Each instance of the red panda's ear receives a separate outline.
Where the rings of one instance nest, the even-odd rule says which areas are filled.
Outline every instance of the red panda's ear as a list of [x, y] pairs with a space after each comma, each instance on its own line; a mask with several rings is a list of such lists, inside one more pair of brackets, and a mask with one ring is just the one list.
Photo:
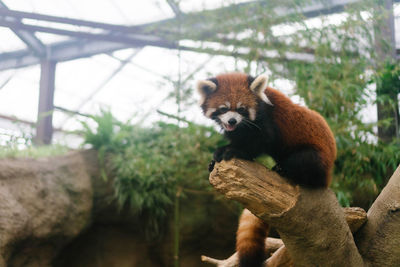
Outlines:
[[264, 92], [267, 86], [268, 80], [268, 76], [264, 74], [262, 75], [260, 75], [253, 80], [250, 85], [250, 89], [266, 103], [270, 105], [273, 105], [269, 99]]
[[201, 80], [197, 82], [197, 89], [201, 97], [199, 104], [203, 104], [207, 96], [213, 92], [217, 89], [217, 84], [215, 83], [211, 80]]

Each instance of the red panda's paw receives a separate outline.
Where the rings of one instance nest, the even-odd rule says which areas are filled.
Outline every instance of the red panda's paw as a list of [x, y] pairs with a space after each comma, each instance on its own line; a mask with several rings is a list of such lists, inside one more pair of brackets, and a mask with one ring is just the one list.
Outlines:
[[224, 155], [227, 149], [227, 146], [223, 146], [223, 147], [216, 148], [218, 149], [214, 152], [213, 157], [214, 162], [215, 160], [214, 165], [215, 163], [216, 162], [220, 162], [224, 159]]
[[214, 161], [216, 162], [220, 162], [223, 160], [228, 161], [234, 158], [236, 158], [248, 160], [252, 160], [253, 158], [247, 153], [243, 151], [232, 147], [228, 145], [229, 146], [224, 146], [217, 149], [214, 153]]
[[277, 173], [281, 176], [284, 176], [284, 173], [280, 165], [278, 164], [276, 164], [271, 170]]
[[252, 158], [249, 154], [244, 151], [234, 148], [230, 146], [226, 146], [218, 149], [217, 150], [214, 154], [214, 159], [216, 162], [220, 162], [222, 160], [228, 161], [234, 158], [244, 159], [247, 160], [252, 160]]
[[215, 160], [211, 160], [208, 166], [208, 171], [211, 172], [213, 171], [215, 164]]
[[242, 152], [242, 151], [232, 148], [227, 148], [222, 156], [222, 159], [226, 161], [228, 161], [232, 159], [233, 158], [241, 158], [245, 159], [246, 157], [245, 153]]

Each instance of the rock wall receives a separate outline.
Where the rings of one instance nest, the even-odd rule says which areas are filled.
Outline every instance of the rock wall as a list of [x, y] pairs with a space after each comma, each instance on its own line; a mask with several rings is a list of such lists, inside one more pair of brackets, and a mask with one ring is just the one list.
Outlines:
[[[149, 242], [144, 239], [140, 229], [140, 218], [134, 218], [127, 212], [118, 212], [113, 196], [112, 179], [105, 181], [100, 177], [96, 151], [75, 151], [62, 156], [38, 159], [0, 159], [0, 267], [44, 267], [49, 266], [64, 267], [85, 266], [83, 267], [166, 266], [173, 266], [172, 241], [173, 231], [167, 232], [162, 238]], [[228, 203], [214, 201], [215, 195], [190, 195], [181, 202], [181, 249], [180, 258], [181, 266], [206, 266], [199, 260], [201, 254], [219, 257], [232, 253], [234, 248], [234, 234], [236, 223], [234, 208]]]

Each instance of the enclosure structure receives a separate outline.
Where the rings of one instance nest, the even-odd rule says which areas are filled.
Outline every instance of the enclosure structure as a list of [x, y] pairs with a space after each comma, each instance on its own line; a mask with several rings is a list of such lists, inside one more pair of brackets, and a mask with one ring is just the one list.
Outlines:
[[[36, 123], [36, 143], [41, 144], [47, 144], [51, 142], [53, 130], [52, 119], [52, 110], [60, 110], [80, 114], [80, 110], [67, 110], [63, 107], [54, 106], [54, 97], [56, 68], [59, 63], [100, 54], [111, 54], [115, 51], [130, 48], [134, 50], [131, 56], [124, 60], [120, 64], [104, 83], [112, 79], [143, 47], [152, 46], [183, 51], [192, 51], [217, 55], [224, 55], [238, 57], [245, 56], [241, 52], [224, 49], [205, 49], [194, 43], [186, 45], [181, 41], [190, 39], [184, 30], [180, 32], [180, 25], [188, 24], [193, 31], [199, 33], [198, 38], [191, 41], [202, 41], [201, 36], [215, 36], [219, 34], [208, 27], [207, 21], [202, 20], [205, 12], [183, 13], [176, 2], [166, 0], [176, 17], [174, 17], [149, 23], [129, 26], [90, 21], [9, 9], [3, 0], [0, 4], [0, 26], [8, 28], [24, 42], [27, 48], [20, 50], [0, 53], [0, 71], [25, 67], [40, 64], [41, 68], [40, 81], [40, 91], [37, 122]], [[391, 44], [392, 50], [383, 49], [380, 42], [376, 41], [376, 48], [381, 54], [381, 58], [398, 58], [398, 53], [395, 38], [395, 19], [393, 15], [393, 5], [395, 1], [385, 0], [379, 4], [387, 10], [389, 15], [381, 24], [381, 29], [376, 31], [376, 40], [382, 39]], [[347, 5], [360, 3], [363, 1], [351, 0], [332, 0], [328, 1], [315, 1], [300, 9], [305, 19], [323, 15], [343, 12]], [[244, 9], [249, 10], [251, 16], [252, 8], [263, 8], [263, 1], [251, 1], [230, 5], [206, 12], [217, 17], [219, 13]], [[302, 53], [281, 58], [271, 57], [275, 60], [308, 60], [312, 59], [312, 50], [306, 49]], [[37, 33], [46, 33], [66, 37], [65, 41], [45, 43], [37, 37]], [[386, 140], [395, 134], [397, 125], [387, 130], [380, 129], [379, 136]], [[274, 11], [283, 16], [295, 11], [290, 9], [284, 10], [279, 9]], [[380, 118], [384, 118], [389, 115], [382, 111], [377, 113]], [[261, 55], [260, 60], [269, 60], [270, 55]], [[18, 120], [19, 119], [2, 115], [2, 119]], [[7, 80], [0, 86], [6, 86]], [[94, 95], [90, 95], [86, 99], [90, 99]], [[220, 44], [224, 46], [223, 39]], [[378, 106], [378, 111], [383, 109]], [[193, 17], [197, 22], [193, 23]], [[101, 84], [97, 90], [101, 90]], [[164, 27], [168, 24], [168, 29]]]
[[[37, 127], [36, 144], [45, 144], [51, 142], [53, 131], [65, 129], [54, 129], [52, 121], [53, 110], [84, 115], [80, 104], [74, 110], [61, 106], [55, 106], [54, 97], [57, 90], [54, 81], [60, 67], [76, 59], [102, 54], [119, 61], [112, 71], [84, 100], [90, 99], [106, 84], [117, 77], [126, 66], [133, 63], [138, 54], [149, 46], [177, 51], [178, 55], [182, 51], [190, 51], [210, 55], [222, 55], [234, 58], [246, 58], [251, 50], [246, 48], [246, 42], [241, 43], [243, 49], [231, 49], [230, 44], [236, 39], [225, 32], [219, 32], [204, 18], [208, 16], [216, 18], [228, 11], [252, 17], [253, 12], [266, 6], [269, 1], [254, 1], [226, 6], [218, 9], [191, 13], [183, 12], [174, 1], [166, 1], [175, 17], [144, 24], [120, 25], [45, 14], [9, 9], [4, 3], [10, 4], [14, 2], [3, 0], [0, 11], [0, 24], [14, 32], [26, 45], [27, 49], [0, 53], [0, 70], [5, 71], [40, 65], [41, 70], [40, 81], [39, 109], [37, 121], [25, 121], [7, 116], [0, 117], [7, 120], [18, 120]], [[33, 169], [23, 168], [30, 160], [23, 160], [10, 163], [6, 161], [0, 163], [4, 165], [3, 184], [3, 196], [8, 200], [3, 202], [4, 211], [8, 214], [3, 219], [5, 234], [1, 236], [3, 245], [7, 247], [2, 260], [23, 266], [25, 259], [47, 264], [72, 239], [84, 231], [93, 222], [102, 222], [102, 213], [95, 209], [106, 203], [96, 204], [103, 196], [108, 197], [110, 187], [99, 188], [97, 183], [106, 186], [99, 178], [99, 168], [89, 159], [83, 151], [83, 156], [78, 153], [74, 156], [69, 155], [64, 158], [43, 159], [33, 162]], [[397, 60], [394, 25], [395, 21], [392, 9], [395, 1], [380, 1], [377, 7], [388, 12], [375, 29], [375, 47], [381, 59]], [[284, 18], [291, 14], [301, 14], [303, 20], [344, 12], [347, 6], [357, 5], [363, 2], [354, 0], [311, 1], [300, 9], [275, 9], [274, 12]], [[297, 51], [290, 53], [261, 53], [258, 57], [259, 61], [283, 63], [297, 61], [314, 63], [316, 51], [309, 47], [300, 47]], [[55, 206], [51, 207], [45, 212], [41, 212], [43, 207], [36, 203], [45, 205], [44, 201], [33, 202], [30, 194], [45, 200], [62, 198], [65, 202], [59, 203], [71, 211], [70, 217]], [[378, 132], [382, 140], [395, 138], [398, 120], [393, 120], [393, 126], [387, 130], [382, 129]], [[45, 43], [41, 38], [43, 33], [64, 37], [62, 41]], [[221, 46], [204, 47], [196, 41], [211, 40]], [[122, 59], [115, 56], [115, 51], [129, 49], [129, 55]], [[52, 186], [66, 194], [56, 196], [48, 188]], [[82, 248], [78, 246], [62, 255], [66, 258]], [[33, 189], [26, 194], [18, 188], [26, 188], [30, 183]], [[350, 235], [342, 220], [340, 224], [345, 234]], [[65, 220], [59, 221], [49, 212], [54, 212]], [[39, 212], [39, 216], [29, 216], [31, 210]], [[97, 80], [102, 75], [93, 75], [87, 79]], [[249, 25], [241, 25], [244, 33], [249, 29]], [[79, 173], [64, 173], [66, 169], [72, 169]], [[0, 87], [6, 86], [11, 77], [1, 83]], [[286, 26], [283, 18], [277, 25]], [[74, 177], [83, 177], [78, 181], [70, 181]], [[49, 175], [61, 169], [61, 174]], [[231, 220], [226, 220], [226, 224], [233, 225]], [[359, 257], [353, 254], [356, 264]], [[25, 177], [36, 178], [33, 182]], [[31, 244], [39, 245], [32, 249]], [[72, 220], [77, 224], [68, 224]], [[82, 205], [74, 206], [79, 201]], [[28, 182], [20, 184], [24, 179]], [[382, 117], [388, 116], [383, 112]]]

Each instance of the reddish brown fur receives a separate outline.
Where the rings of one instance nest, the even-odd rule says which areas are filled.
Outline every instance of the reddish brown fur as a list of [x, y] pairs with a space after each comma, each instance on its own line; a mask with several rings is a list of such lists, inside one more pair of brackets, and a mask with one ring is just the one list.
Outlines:
[[249, 88], [246, 74], [238, 73], [231, 73], [227, 74], [222, 74], [217, 76], [218, 84], [218, 91], [214, 92], [209, 96], [204, 104], [208, 108], [216, 108], [220, 106], [225, 104], [228, 100], [232, 105], [231, 109], [235, 109], [238, 102], [240, 102], [247, 107], [251, 107], [256, 108], [257, 104], [257, 97], [251, 92]]
[[[328, 125], [322, 116], [316, 112], [295, 104], [286, 96], [273, 88], [267, 87], [264, 92], [273, 105], [272, 109], [272, 120], [279, 130], [282, 142], [282, 150], [304, 146], [312, 148], [316, 150], [321, 160], [321, 164], [326, 174], [326, 187], [331, 183], [331, 174], [336, 156], [336, 146], [334, 137]], [[258, 97], [249, 89], [248, 75], [239, 73], [230, 73], [217, 76], [218, 88], [216, 91], [209, 94], [202, 106], [205, 113], [208, 108], [217, 108], [227, 102], [231, 103], [231, 110], [237, 108], [237, 103], [240, 102], [245, 106], [257, 110]], [[239, 222], [236, 247], [240, 259], [246, 259], [255, 256], [264, 251], [264, 241], [268, 232], [268, 225], [263, 222], [247, 210], [244, 210]], [[245, 266], [254, 266], [251, 262], [247, 262]]]
[[236, 250], [239, 254], [239, 258], [248, 257], [252, 256], [258, 252], [264, 254], [265, 239], [267, 236], [269, 228], [268, 225], [261, 220], [245, 208], [240, 218], [236, 238]]
[[274, 113], [273, 111], [274, 120], [277, 124], [279, 128], [286, 146], [291, 147], [297, 145], [309, 145], [315, 148], [320, 153], [322, 166], [323, 165], [326, 171], [327, 183], [328, 187], [332, 179], [331, 172], [333, 168], [336, 157], [336, 145], [334, 137], [328, 125], [324, 119], [319, 113], [301, 106], [294, 104], [290, 99], [280, 92], [272, 88], [268, 87], [265, 92], [274, 105]]

